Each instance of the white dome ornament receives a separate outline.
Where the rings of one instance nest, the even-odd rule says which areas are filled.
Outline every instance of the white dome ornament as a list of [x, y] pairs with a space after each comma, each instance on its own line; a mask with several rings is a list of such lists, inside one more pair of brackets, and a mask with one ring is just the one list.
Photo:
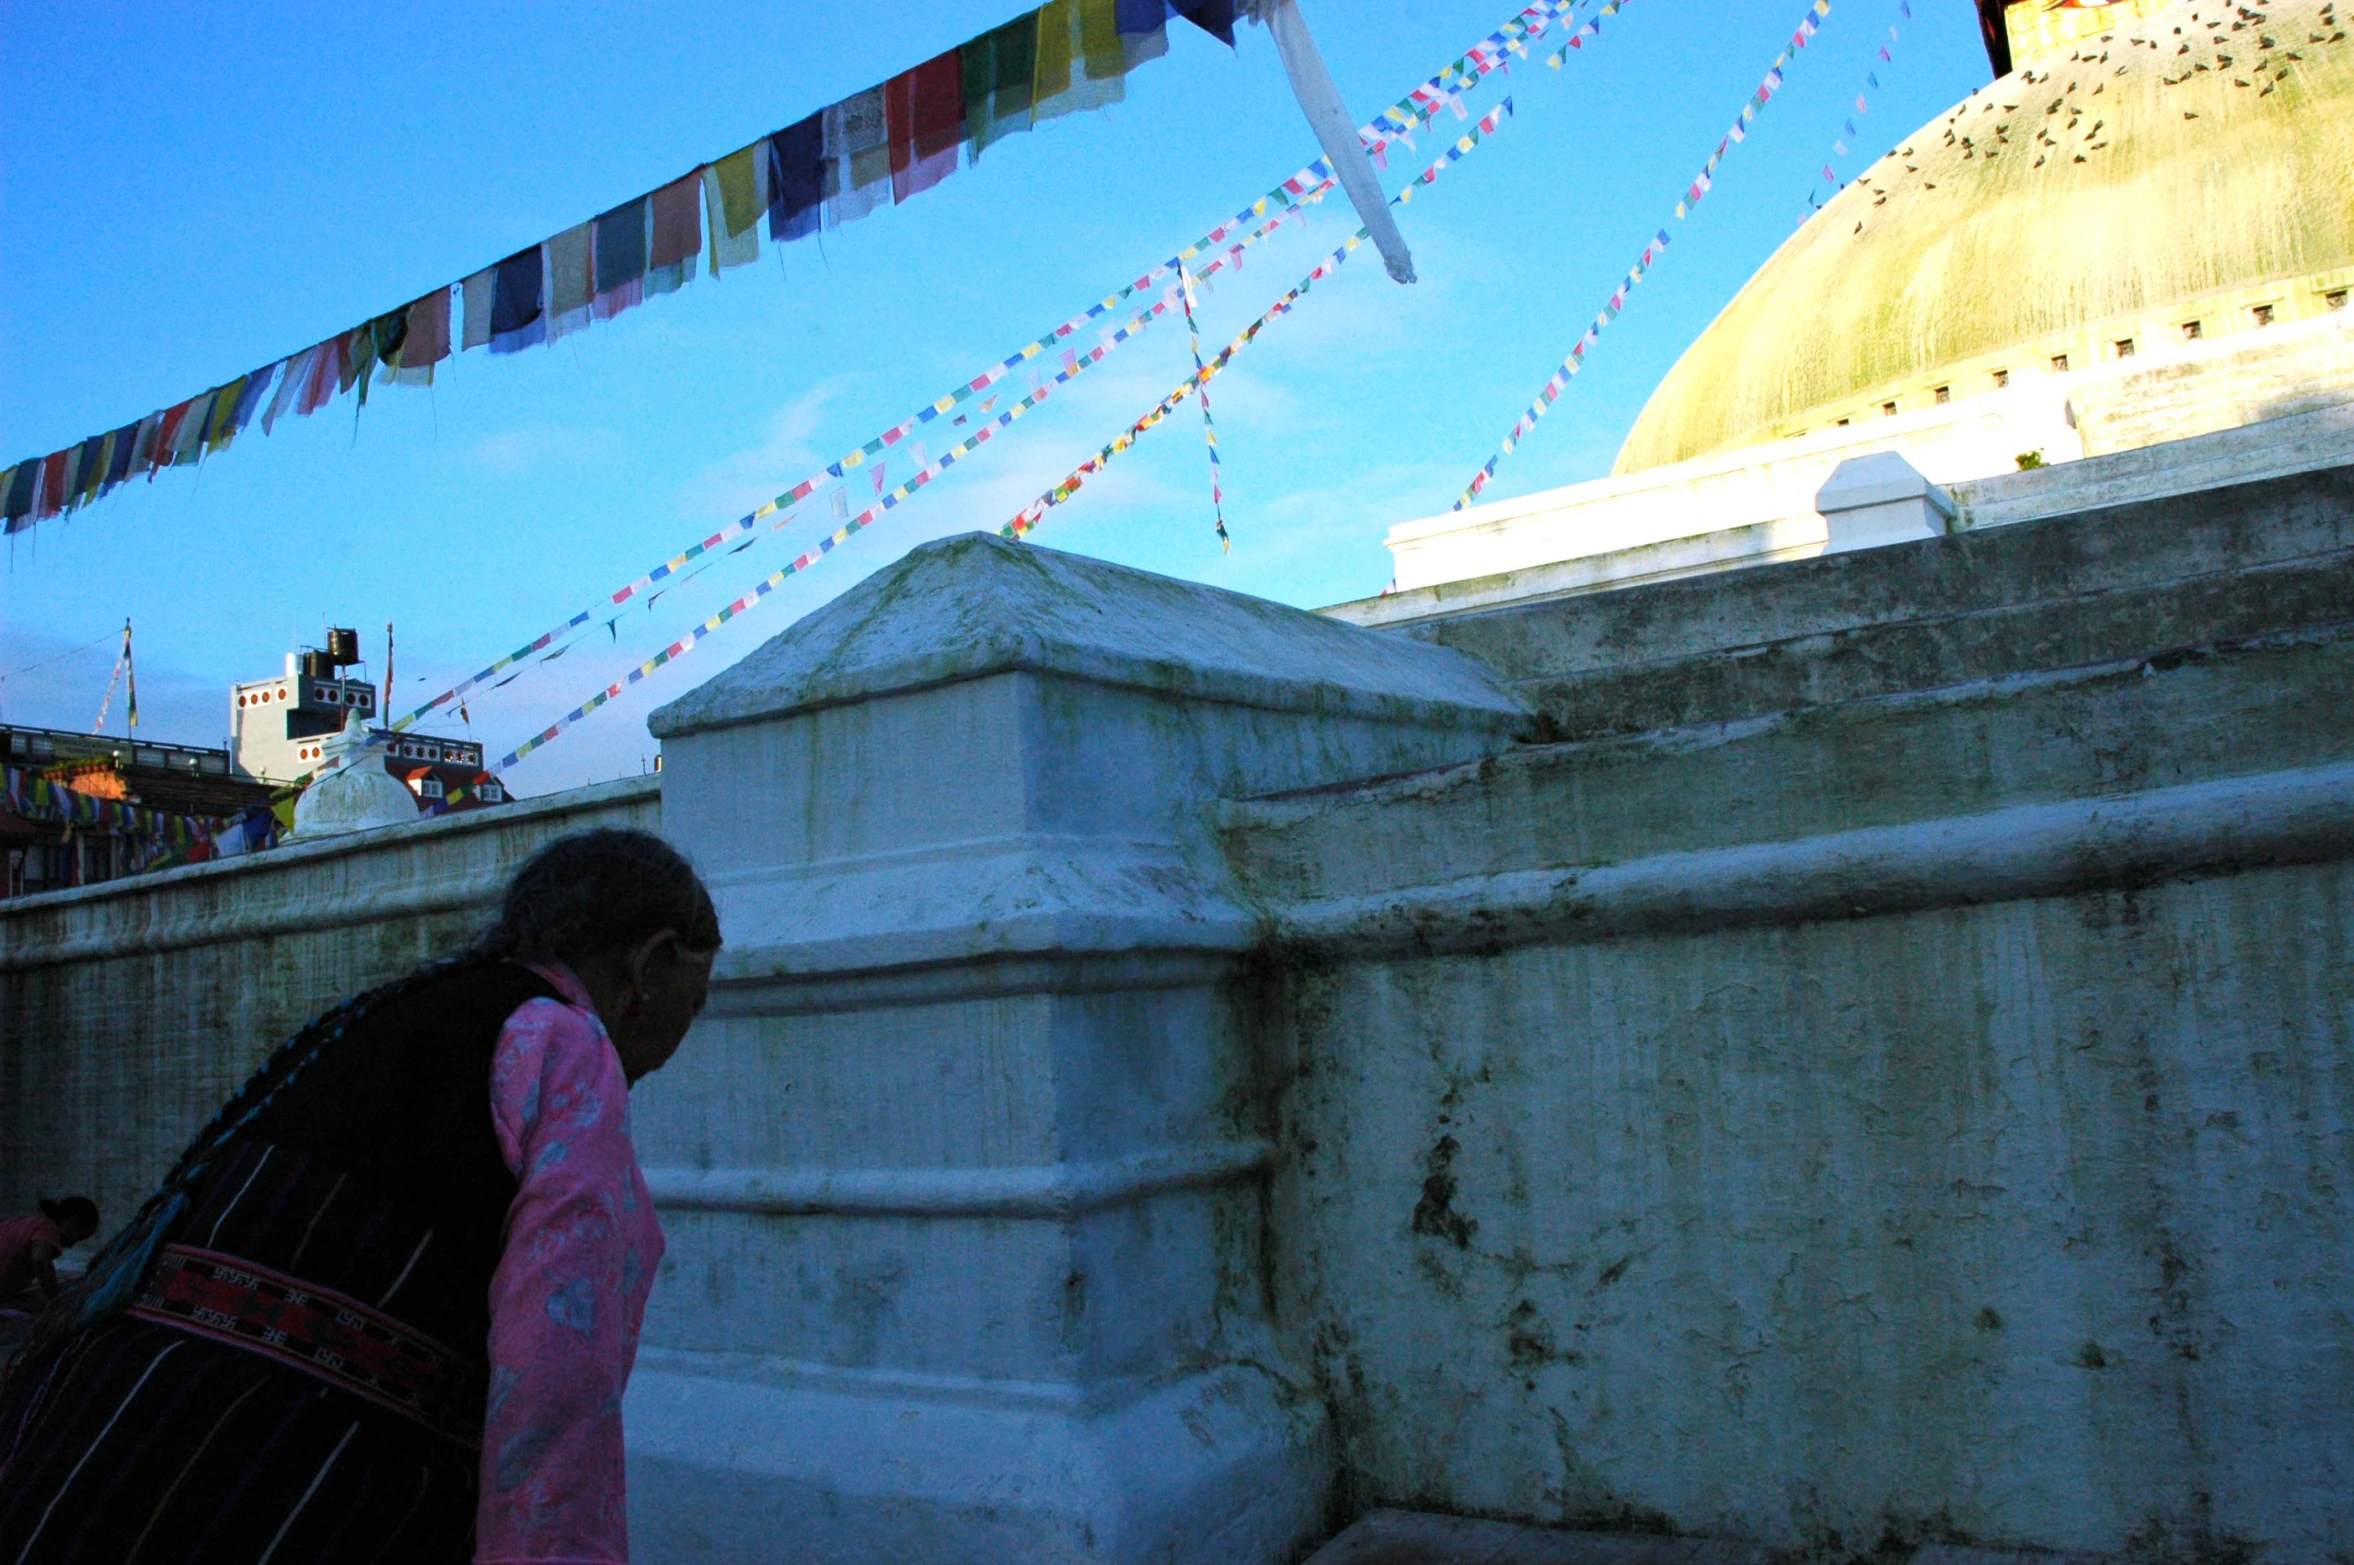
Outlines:
[[411, 822], [419, 818], [419, 807], [411, 792], [384, 769], [358, 712], [348, 714], [344, 728], [325, 743], [321, 772], [296, 801], [292, 838], [306, 840]]

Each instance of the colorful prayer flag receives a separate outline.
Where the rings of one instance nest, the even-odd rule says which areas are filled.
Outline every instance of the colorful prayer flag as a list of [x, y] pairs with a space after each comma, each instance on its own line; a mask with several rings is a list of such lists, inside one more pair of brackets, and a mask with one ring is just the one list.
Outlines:
[[1031, 128], [1038, 46], [1038, 18], [1033, 12], [967, 42], [962, 48], [960, 67], [966, 126], [973, 160], [992, 142]]
[[407, 310], [407, 328], [401, 345], [399, 362], [392, 378], [403, 384], [431, 384], [435, 365], [448, 357], [450, 350], [449, 315], [449, 289], [435, 290], [411, 304]]
[[489, 347], [493, 353], [511, 353], [540, 343], [546, 339], [543, 293], [545, 269], [542, 247], [535, 245], [512, 255], [492, 269]]
[[884, 85], [886, 112], [889, 128], [893, 199], [900, 203], [930, 188], [953, 171], [964, 132], [964, 105], [960, 51], [949, 51], [899, 75]]
[[702, 237], [701, 182], [699, 174], [689, 174], [656, 190], [649, 199], [649, 244], [645, 287], [648, 295], [655, 296], [677, 290], [692, 272], [694, 260], [701, 252]]
[[891, 151], [884, 89], [878, 85], [826, 108], [823, 119], [824, 152], [831, 171], [827, 188], [827, 222], [834, 227], [861, 218], [890, 200]]
[[12, 532], [20, 530], [18, 523], [30, 516], [39, 467], [39, 461], [24, 461], [10, 468], [4, 476], [0, 476], [0, 518], [4, 518], [7, 531]]
[[552, 237], [545, 245], [547, 336], [550, 341], [590, 324], [594, 294], [594, 219]]
[[[462, 347], [468, 350], [487, 346], [491, 337], [492, 308], [498, 267], [494, 266], [467, 277], [463, 283], [463, 326]], [[297, 408], [306, 416], [309, 408]]]
[[[592, 311], [596, 319], [609, 319], [643, 301], [648, 229], [648, 197], [639, 197], [594, 219], [594, 291]], [[473, 315], [473, 279], [467, 283], [466, 347], [475, 346]]]
[[784, 241], [805, 237], [819, 229], [822, 204], [827, 194], [828, 165], [825, 154], [824, 113], [820, 111], [768, 138], [768, 202], [769, 232], [771, 240]]
[[711, 243], [710, 270], [714, 277], [724, 270], [757, 261], [759, 250], [758, 233], [759, 219], [768, 205], [763, 187], [769, 160], [762, 144], [757, 143], [708, 166], [703, 170], [705, 203], [709, 222]]

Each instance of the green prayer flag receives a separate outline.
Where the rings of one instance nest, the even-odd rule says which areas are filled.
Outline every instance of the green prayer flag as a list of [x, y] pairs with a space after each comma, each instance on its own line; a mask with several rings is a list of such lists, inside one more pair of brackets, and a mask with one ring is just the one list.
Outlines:
[[960, 65], [967, 132], [975, 159], [986, 146], [1007, 135], [1029, 130], [1036, 83], [1038, 16], [1032, 13], [976, 38], [962, 47]]

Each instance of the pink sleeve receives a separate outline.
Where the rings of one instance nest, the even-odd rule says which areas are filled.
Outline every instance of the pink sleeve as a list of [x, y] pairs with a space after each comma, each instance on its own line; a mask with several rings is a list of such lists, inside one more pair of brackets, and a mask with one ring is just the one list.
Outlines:
[[503, 1029], [493, 1061], [490, 1102], [500, 1147], [519, 1182], [491, 1291], [490, 1380], [480, 1475], [476, 1552], [478, 1565], [506, 1562], [625, 1562], [627, 1546], [621, 1401], [662, 1240], [627, 1130], [627, 1086], [614, 1050], [592, 1011], [540, 998], [517, 1009]]

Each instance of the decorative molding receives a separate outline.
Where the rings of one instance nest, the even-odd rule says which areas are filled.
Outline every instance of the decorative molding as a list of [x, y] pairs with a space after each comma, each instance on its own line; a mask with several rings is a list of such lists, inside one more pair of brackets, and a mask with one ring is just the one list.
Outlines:
[[855, 971], [803, 971], [777, 960], [772, 968], [745, 965], [724, 976], [715, 975], [706, 1016], [731, 1018], [776, 1017], [920, 1006], [1021, 995], [1122, 993], [1210, 986], [1234, 975], [1245, 956], [1239, 939], [1233, 947], [1062, 951], [969, 956], [927, 964], [894, 963]]
[[[1025, 833], [804, 865], [727, 872], [710, 881], [729, 940], [713, 971], [721, 993], [885, 979], [948, 999], [974, 991], [952, 969], [997, 967], [1012, 958], [1065, 963], [1084, 956], [1128, 957], [1146, 953], [1240, 955], [1257, 939], [1256, 921], [1226, 891], [1214, 853], [1200, 852], [1206, 875], [1177, 843]], [[784, 1010], [825, 1009], [825, 1004], [785, 1001]], [[732, 1005], [774, 1010], [774, 1002], [731, 1001]]]
[[1058, 1221], [1176, 1190], [1212, 1186], [1246, 1179], [1272, 1166], [1275, 1151], [1267, 1141], [1250, 1140], [1143, 1153], [1115, 1159], [1020, 1166], [917, 1169], [738, 1168], [734, 1169], [653, 1168], [645, 1173], [658, 1208], [669, 1211], [727, 1212], [775, 1216], [976, 1218], [1003, 1217]]
[[1312, 899], [1273, 911], [1278, 945], [1310, 959], [1359, 961], [1386, 957], [1489, 953], [1534, 944], [1572, 944], [1643, 935], [1704, 933], [1726, 928], [1859, 918], [2152, 885], [2175, 879], [2354, 857], [2354, 762], [2081, 800], [2023, 806], [1980, 814], [1712, 850], [1664, 853], [1617, 865], [1520, 871], [1470, 877], [1392, 894]]

